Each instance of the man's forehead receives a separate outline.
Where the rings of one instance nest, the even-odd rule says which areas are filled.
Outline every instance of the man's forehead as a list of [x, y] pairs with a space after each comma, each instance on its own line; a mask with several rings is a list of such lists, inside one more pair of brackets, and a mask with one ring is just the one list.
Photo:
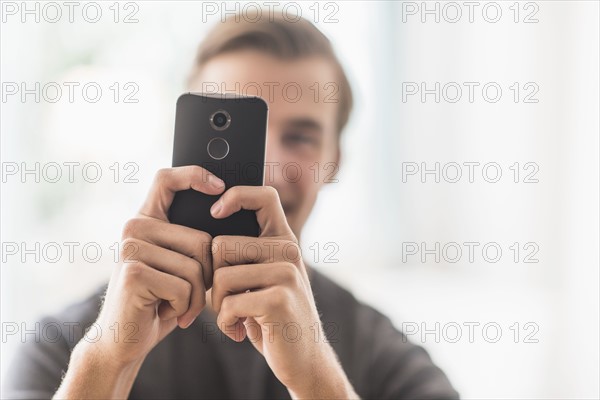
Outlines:
[[210, 60], [203, 66], [194, 82], [192, 90], [207, 93], [235, 93], [245, 95], [260, 96], [269, 103], [270, 121], [276, 123], [282, 120], [305, 118], [319, 119], [326, 129], [333, 123], [322, 119], [334, 121], [337, 110], [338, 85], [334, 68], [330, 62], [322, 58], [306, 58], [295, 60], [282, 60], [266, 53], [255, 51], [239, 51], [220, 55]]
[[276, 82], [282, 85], [289, 83], [305, 84], [309, 86], [317, 81], [323, 83], [336, 81], [336, 75], [333, 64], [329, 61], [321, 57], [308, 57], [296, 59], [282, 59], [261, 51], [253, 50], [244, 50], [225, 53], [210, 59], [202, 68], [199, 75], [201, 79], [230, 82], [236, 81], [246, 85], [254, 83]]

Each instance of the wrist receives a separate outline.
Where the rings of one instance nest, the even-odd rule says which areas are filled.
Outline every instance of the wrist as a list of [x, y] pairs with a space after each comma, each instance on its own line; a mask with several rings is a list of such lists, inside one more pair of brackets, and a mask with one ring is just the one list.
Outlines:
[[312, 369], [310, 374], [308, 374], [302, 384], [295, 387], [288, 387], [288, 391], [293, 399], [313, 399], [317, 398], [322, 399], [357, 399], [358, 397], [336, 356], [334, 350], [327, 344], [328, 349], [319, 357], [315, 358], [312, 364]]
[[105, 377], [118, 377], [133, 371], [137, 371], [142, 364], [144, 359], [125, 361], [114, 355], [107, 349], [102, 346], [101, 342], [90, 343], [83, 339], [75, 347], [71, 356], [71, 362], [92, 369], [98, 369]]
[[67, 372], [60, 387], [55, 395], [55, 398], [124, 398], [128, 396], [143, 360], [124, 363], [118, 361], [103, 350], [99, 343], [90, 343], [82, 340], [75, 347], [72, 352]]

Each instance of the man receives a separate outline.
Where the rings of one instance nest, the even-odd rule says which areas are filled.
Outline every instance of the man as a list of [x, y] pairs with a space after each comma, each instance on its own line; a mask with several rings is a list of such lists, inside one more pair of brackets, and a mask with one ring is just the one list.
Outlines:
[[[306, 19], [294, 23], [279, 19], [250, 22], [232, 17], [216, 27], [201, 45], [189, 82], [190, 91], [203, 91], [208, 87], [253, 88], [269, 102], [267, 151], [266, 186], [225, 188], [223, 182], [198, 166], [161, 169], [138, 215], [126, 223], [123, 234], [123, 260], [114, 270], [102, 303], [102, 291], [51, 320], [63, 325], [72, 320], [93, 328], [85, 335], [64, 331], [59, 341], [32, 343], [24, 347], [9, 375], [5, 397], [108, 398], [358, 398], [454, 398], [458, 396], [441, 370], [434, 365], [423, 349], [408, 342], [381, 313], [356, 301], [351, 294], [306, 265], [297, 243], [324, 180], [315, 180], [314, 168], [340, 162], [339, 138], [351, 112], [352, 98], [349, 84], [328, 40]], [[221, 195], [210, 211], [215, 218], [224, 218], [241, 209], [255, 210], [262, 231], [259, 238], [223, 236], [213, 238], [204, 232], [168, 223], [167, 212], [175, 192], [191, 188], [212, 195]], [[301, 174], [289, 180], [283, 167], [292, 163], [300, 166]], [[245, 254], [238, 250], [250, 242], [262, 251]], [[301, 95], [283, 89], [291, 82]], [[325, 101], [325, 94], [334, 94], [335, 101]]]

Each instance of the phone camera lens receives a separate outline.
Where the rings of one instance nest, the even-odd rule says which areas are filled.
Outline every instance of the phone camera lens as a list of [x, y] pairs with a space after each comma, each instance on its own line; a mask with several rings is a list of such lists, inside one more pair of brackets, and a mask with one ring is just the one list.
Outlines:
[[230, 125], [231, 119], [230, 115], [226, 111], [222, 110], [218, 110], [210, 116], [210, 123], [212, 127], [216, 130], [221, 131], [226, 129]]
[[225, 125], [226, 121], [226, 117], [221, 112], [214, 117], [214, 121], [216, 126], [221, 127]]

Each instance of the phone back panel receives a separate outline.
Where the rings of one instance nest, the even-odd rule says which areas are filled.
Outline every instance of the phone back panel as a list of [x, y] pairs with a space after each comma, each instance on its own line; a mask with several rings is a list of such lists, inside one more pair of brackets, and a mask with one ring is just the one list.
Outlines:
[[[187, 93], [179, 97], [177, 103], [172, 167], [195, 165], [203, 167], [223, 180], [227, 189], [239, 185], [259, 186], [263, 185], [268, 108], [264, 100], [257, 97], [210, 95]], [[224, 219], [215, 219], [210, 214], [210, 208], [220, 196], [207, 195], [191, 189], [177, 192], [169, 211], [169, 222], [190, 227], [207, 232], [214, 237], [220, 235], [240, 235], [257, 237], [260, 233], [254, 210], [242, 210]], [[208, 148], [209, 142], [216, 138], [224, 139], [228, 144], [229, 150], [225, 157], [217, 160], [210, 156]], [[220, 110], [225, 110], [231, 117], [229, 126], [221, 131], [215, 129], [210, 123], [211, 115]]]

